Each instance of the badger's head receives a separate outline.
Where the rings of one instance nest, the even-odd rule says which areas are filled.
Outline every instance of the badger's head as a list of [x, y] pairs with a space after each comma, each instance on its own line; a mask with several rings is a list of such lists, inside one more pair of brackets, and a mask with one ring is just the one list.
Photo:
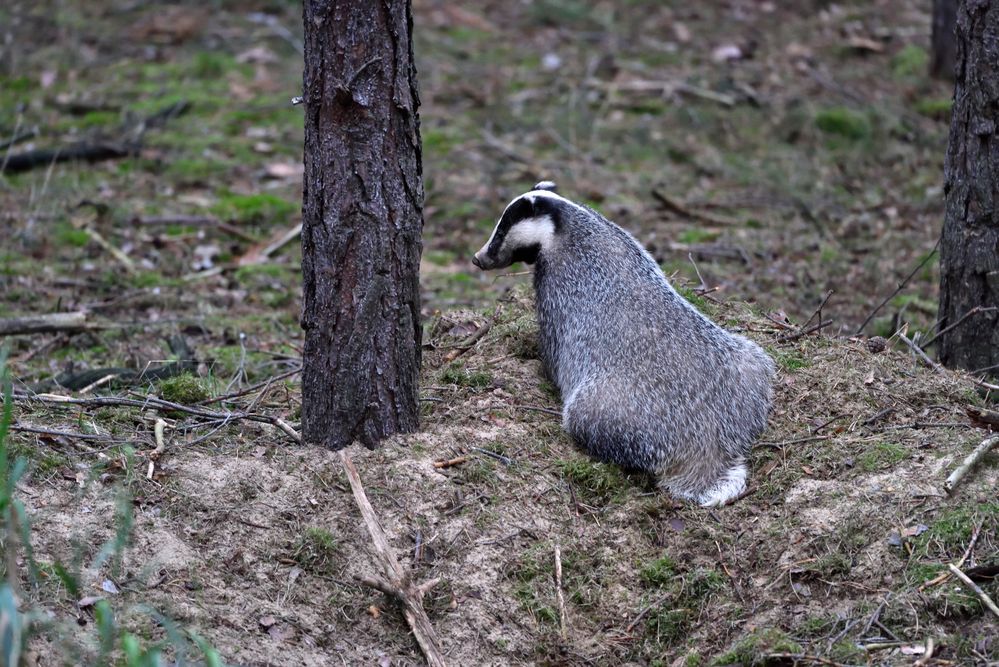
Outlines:
[[505, 268], [518, 261], [533, 264], [541, 253], [553, 245], [559, 221], [559, 210], [566, 200], [556, 194], [556, 185], [548, 180], [534, 186], [533, 190], [516, 198], [507, 206], [488, 241], [473, 257], [472, 264], [484, 270]]

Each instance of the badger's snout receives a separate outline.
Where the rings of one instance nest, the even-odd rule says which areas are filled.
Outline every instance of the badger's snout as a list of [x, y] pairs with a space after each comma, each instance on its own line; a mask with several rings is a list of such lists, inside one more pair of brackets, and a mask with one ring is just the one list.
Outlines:
[[472, 264], [481, 269], [483, 269], [484, 268], [479, 258], [479, 254], [477, 252], [472, 258]]

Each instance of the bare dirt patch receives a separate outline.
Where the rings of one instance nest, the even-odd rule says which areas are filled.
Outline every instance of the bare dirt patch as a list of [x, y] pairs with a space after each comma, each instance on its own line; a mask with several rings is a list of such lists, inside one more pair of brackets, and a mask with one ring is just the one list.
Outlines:
[[[557, 409], [558, 400], [545, 390], [536, 360], [523, 358], [532, 341], [530, 299], [518, 293], [476, 347], [449, 363], [440, 361], [484, 316], [451, 312], [426, 351], [424, 432], [393, 439], [380, 450], [351, 452], [399, 559], [417, 580], [442, 578], [425, 603], [452, 664], [571, 663], [651, 663], [733, 661], [785, 652], [821, 655], [847, 663], [867, 660], [859, 646], [898, 641], [869, 654], [877, 660], [907, 661], [901, 649], [935, 637], [941, 657], [993, 650], [988, 613], [950, 581], [920, 593], [917, 587], [966, 548], [974, 526], [982, 526], [974, 554], [984, 563], [995, 553], [997, 468], [990, 460], [949, 499], [938, 490], [945, 475], [985, 433], [967, 423], [963, 407], [977, 400], [966, 379], [921, 368], [897, 352], [870, 353], [863, 342], [810, 337], [789, 345], [775, 342], [782, 331], [739, 307], [709, 306], [714, 317], [738, 322], [782, 361], [773, 424], [753, 456], [752, 494], [730, 507], [709, 511], [676, 503], [653, 490], [650, 479], [592, 462], [561, 434], [557, 417], [530, 408]], [[122, 481], [136, 497], [132, 535], [115, 579], [121, 592], [111, 597], [120, 608], [146, 603], [207, 638], [230, 663], [255, 665], [389, 662], [414, 665], [422, 661], [398, 610], [382, 594], [359, 585], [355, 577], [374, 574], [369, 541], [334, 453], [290, 444], [272, 431], [249, 427], [221, 438], [210, 448], [187, 449], [175, 434], [155, 482], [145, 479], [142, 455], [117, 467], [86, 456], [77, 459], [80, 470], [104, 470], [82, 489], [64, 474], [34, 479], [23, 489], [35, 525], [34, 556], [44, 563], [66, 558], [68, 543], [92, 555], [113, 532], [114, 493]], [[553, 576], [555, 544], [561, 548], [568, 624], [562, 640]], [[110, 570], [84, 573], [85, 593], [98, 593]], [[432, 464], [461, 455], [468, 461], [445, 469]], [[75, 615], [69, 600], [52, 613]], [[866, 622], [883, 602], [876, 627]]]

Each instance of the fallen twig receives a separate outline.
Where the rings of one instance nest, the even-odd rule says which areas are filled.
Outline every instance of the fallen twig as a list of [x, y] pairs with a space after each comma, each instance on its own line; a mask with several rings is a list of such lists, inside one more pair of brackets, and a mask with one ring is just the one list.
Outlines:
[[986, 425], [999, 427], [999, 411], [991, 410], [972, 406], [968, 406], [965, 410], [969, 417], [975, 421]]
[[[980, 523], [974, 527], [973, 532], [968, 545], [960, 560], [955, 564], [958, 568], [962, 567], [965, 562], [972, 552], [981, 530], [982, 524]], [[921, 592], [928, 588], [932, 587], [948, 579], [951, 575], [950, 571], [945, 571], [933, 579], [923, 583], [918, 590]]]
[[87, 226], [83, 231], [96, 243], [122, 265], [123, 268], [130, 274], [136, 273], [136, 267], [133, 261], [121, 250], [112, 244], [97, 231], [93, 227]]
[[554, 572], [557, 602], [559, 611], [560, 634], [563, 641], [567, 641], [567, 614], [562, 582], [562, 567], [560, 547], [556, 541], [554, 548]]
[[142, 400], [111, 396], [76, 398], [53, 394], [28, 394], [18, 393], [13, 395], [14, 402], [23, 404], [37, 402], [53, 405], [61, 404], [94, 407], [107, 407], [111, 406], [132, 407], [155, 410], [159, 412], [180, 412], [207, 419], [222, 421], [235, 421], [244, 420], [275, 425], [297, 442], [301, 442], [301, 436], [286, 422], [281, 418], [271, 415], [243, 411], [226, 413], [210, 411], [193, 406], [182, 405], [153, 396], [144, 396]]
[[666, 209], [683, 217], [690, 219], [721, 226], [731, 226], [740, 224], [738, 220], [728, 218], [701, 211], [692, 210], [683, 203], [667, 194], [659, 188], [653, 188], [651, 192], [652, 196]]
[[201, 401], [197, 405], [207, 405], [228, 400], [246, 395], [265, 387], [273, 382], [281, 380], [301, 372], [301, 366], [273, 376], [264, 381], [260, 382], [241, 390]]
[[778, 338], [776, 342], [791, 342], [824, 328], [834, 323], [835, 320], [830, 319], [828, 320], [822, 320], [811, 326], [806, 329], [802, 329], [793, 333], [784, 335]]
[[785, 441], [776, 442], [774, 441], [757, 441], [754, 446], [773, 448], [782, 448], [789, 445], [796, 444], [800, 444], [810, 442], [827, 440], [832, 437], [828, 435], [815, 435], [811, 436], [806, 436]]
[[94, 325], [87, 323], [88, 316], [87, 312], [77, 311], [78, 312], [55, 313], [40, 315], [0, 319], [0, 336], [31, 334], [55, 332], [75, 332], [94, 328]]
[[302, 441], [301, 435], [289, 424], [279, 417], [271, 417], [270, 422], [284, 432], [296, 442], [300, 444]]
[[870, 617], [861, 631], [859, 636], [866, 636], [873, 624], [879, 620], [880, 615], [886, 606], [891, 594], [889, 592], [881, 601], [878, 606]]
[[530, 405], [516, 404], [513, 407], [520, 409], [539, 412], [555, 416], [562, 417], [561, 411], [543, 407]]
[[60, 162], [73, 161], [83, 161], [94, 162], [131, 156], [138, 154], [139, 146], [131, 142], [127, 143], [106, 141], [92, 142], [76, 142], [66, 147], [51, 149], [38, 149], [10, 155], [5, 166], [5, 171], [12, 173], [27, 171], [40, 166], [46, 166]]
[[75, 432], [71, 432], [49, 429], [27, 424], [16, 424], [10, 424], [9, 429], [12, 431], [26, 432], [55, 437], [63, 437], [72, 439], [87, 440], [97, 440], [106, 441], [111, 440], [109, 436], [98, 434], [90, 434]]
[[921, 657], [914, 663], [914, 667], [921, 667], [929, 663], [933, 656], [935, 648], [935, 643], [934, 638], [931, 636], [926, 639], [925, 651], [922, 657]]
[[149, 459], [146, 478], [152, 481], [156, 462], [165, 450], [166, 446], [164, 434], [166, 423], [162, 418], [158, 418], [154, 425], [154, 436], [156, 443], [156, 447], [147, 455]]
[[974, 581], [991, 581], [999, 578], [999, 565], [981, 565], [969, 569], [965, 571], [968, 577]]
[[98, 379], [79, 390], [79, 394], [84, 395], [95, 389], [108, 383], [119, 376], [115, 373], [109, 373]]
[[237, 260], [236, 264], [240, 267], [258, 264], [265, 262], [268, 258], [289, 243], [299, 237], [303, 227], [303, 223], [299, 223], [285, 230], [280, 231], [267, 240], [252, 247]]
[[364, 584], [382, 591], [400, 603], [405, 617], [428, 663], [433, 667], [444, 667], [445, 662], [437, 635], [427, 616], [422, 604], [423, 595], [439, 580], [434, 579], [421, 585], [414, 585], [402, 568], [392, 551], [387, 538], [367, 497], [357, 470], [346, 451], [341, 450], [340, 457], [355, 499], [374, 547], [376, 557], [387, 580], [364, 577], [360, 579]]
[[7, 150], [13, 146], [24, 141], [30, 140], [38, 135], [38, 130], [37, 126], [23, 131], [15, 131], [11, 138], [0, 142], [0, 150]]
[[492, 317], [476, 329], [468, 338], [442, 356], [442, 362], [449, 363], [474, 347], [485, 335], [491, 328], [499, 315], [501, 306], [498, 306]]
[[29, 170], [38, 167], [52, 167], [55, 163], [80, 160], [92, 162], [138, 155], [145, 132], [150, 128], [162, 125], [166, 121], [184, 113], [191, 107], [187, 101], [180, 101], [163, 108], [122, 131], [122, 138], [118, 140], [100, 140], [82, 141], [63, 147], [32, 150], [8, 156], [4, 166], [5, 171], [13, 173]]
[[923, 347], [928, 347], [936, 341], [941, 336], [957, 327], [970, 317], [979, 313], [999, 311], [999, 307], [991, 307], [975, 306], [968, 311], [953, 323], [944, 328], [939, 331], [929, 339], [923, 343]]
[[952, 573], [974, 592], [975, 592], [988, 609], [999, 619], [999, 608], [991, 598], [959, 568], [952, 564], [949, 564], [948, 567]]
[[930, 367], [938, 372], [945, 373], [946, 369], [942, 366], [933, 360], [917, 345], [910, 339], [905, 334], [902, 330], [895, 333], [900, 339]]
[[733, 96], [720, 93], [679, 81], [661, 81], [639, 80], [620, 82], [606, 82], [596, 78], [585, 80], [587, 85], [613, 92], [658, 93], [664, 96], [672, 94], [683, 94], [707, 100], [729, 107], [736, 105], [736, 100]]
[[939, 243], [939, 238], [933, 248], [902, 282], [898, 284], [895, 290], [882, 301], [865, 319], [855, 332], [855, 335], [859, 335], [867, 325], [883, 307], [903, 289], [919, 270], [925, 266], [936, 253]]
[[787, 653], [769, 653], [762, 657], [767, 661], [773, 659], [792, 660], [796, 664], [802, 662], [808, 662], [832, 666], [833, 667], [847, 667], [844, 663], [837, 662], [823, 657], [805, 654]]
[[451, 459], [436, 461], [432, 464], [435, 469], [443, 469], [459, 465], [468, 461], [468, 457], [463, 455]]
[[500, 454], [482, 448], [476, 447], [471, 447], [472, 450], [480, 453], [495, 459], [507, 465], [512, 465], [514, 462], [514, 460], [510, 458]]
[[174, 216], [132, 217], [132, 223], [136, 225], [147, 226], [174, 225], [196, 227], [213, 227], [251, 243], [259, 243], [259, 239], [231, 224], [212, 216], [172, 215]]
[[800, 326], [803, 328], [809, 325], [814, 318], [818, 315], [820, 324], [822, 321], [822, 315], [821, 317], [822, 310], [830, 298], [834, 294], [834, 290], [828, 290], [821, 302], [805, 322]]
[[986, 439], [979, 444], [949, 476], [943, 484], [943, 488], [946, 493], [950, 494], [961, 480], [964, 478], [971, 468], [975, 466], [989, 451], [999, 443], [999, 434]]

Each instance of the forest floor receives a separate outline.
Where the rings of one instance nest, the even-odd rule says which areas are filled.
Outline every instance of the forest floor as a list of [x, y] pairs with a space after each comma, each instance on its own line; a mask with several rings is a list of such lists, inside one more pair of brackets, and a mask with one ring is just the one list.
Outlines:
[[[940, 491], [945, 476], [989, 433], [966, 410], [985, 406], [972, 377], [923, 366], [894, 332], [927, 341], [935, 322], [938, 269], [934, 249], [942, 218], [942, 173], [951, 87], [926, 77], [929, 8], [900, 0], [857, 3], [706, 2], [675, 9], [662, 2], [453, 2], [414, 0], [427, 200], [422, 276], [424, 318], [423, 428], [372, 451], [350, 450], [370, 498], [402, 563], [417, 580], [442, 579], [423, 601], [451, 664], [978, 664], [999, 660], [996, 620], [973, 592], [940, 574], [957, 561], [966, 569], [999, 565], [999, 470], [993, 453], [949, 496]], [[296, 3], [267, 0], [218, 3], [15, 2], [0, 7], [0, 319], [69, 311], [86, 313], [77, 330], [4, 338], [17, 399], [9, 447], [30, 462], [15, 494], [28, 511], [31, 548], [1, 567], [19, 574], [24, 605], [41, 613], [29, 657], [47, 665], [57, 653], [88, 665], [101, 653], [101, 627], [177, 652], [193, 631], [234, 665], [420, 664], [423, 660], [399, 610], [355, 577], [374, 574], [372, 550], [336, 453], [296, 445], [279, 426], [299, 418], [301, 128], [301, 21]], [[780, 366], [772, 424], [752, 455], [751, 494], [731, 506], [711, 511], [679, 504], [654, 491], [651, 480], [589, 461], [560, 431], [558, 397], [542, 378], [535, 352], [528, 274], [482, 275], [469, 263], [507, 201], [543, 178], [605, 213], [643, 241], [691, 301], [722, 325], [745, 332], [766, 347]], [[114, 159], [13, 169], [29, 151], [80, 145], [130, 153]], [[789, 340], [829, 293], [819, 332]], [[192, 373], [156, 380], [132, 372], [165, 367]], [[488, 324], [490, 329], [466, 352], [460, 344]], [[555, 546], [561, 552], [562, 586], [553, 579]], [[4, 549], [10, 555], [19, 541], [5, 532]], [[997, 583], [982, 581], [984, 591], [999, 599]]]

